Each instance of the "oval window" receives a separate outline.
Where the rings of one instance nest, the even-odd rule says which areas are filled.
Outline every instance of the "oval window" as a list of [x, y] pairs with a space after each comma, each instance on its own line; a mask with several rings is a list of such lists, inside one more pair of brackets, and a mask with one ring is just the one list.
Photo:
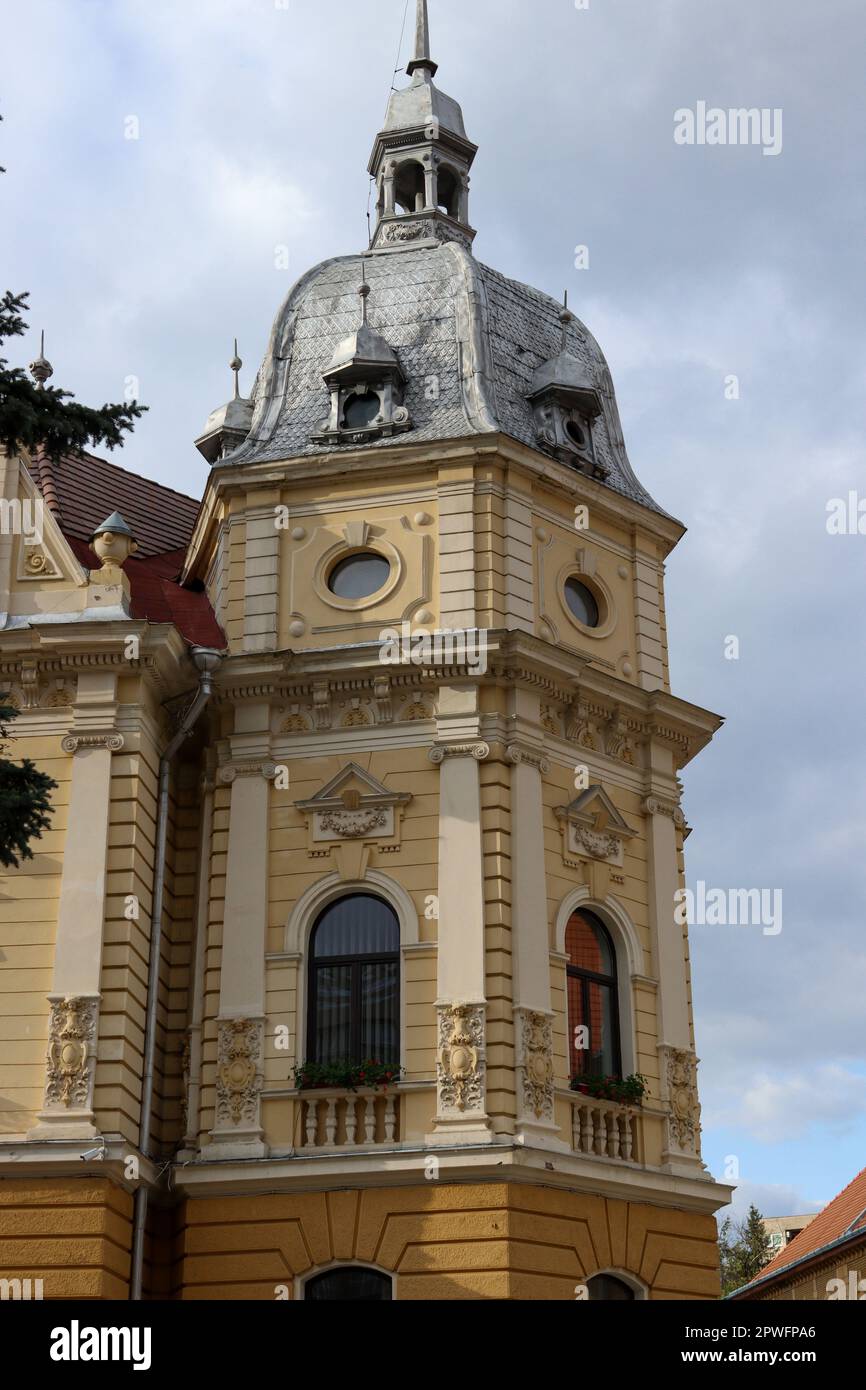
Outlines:
[[578, 622], [589, 628], [597, 628], [600, 623], [600, 613], [598, 603], [594, 595], [586, 585], [574, 578], [569, 578], [565, 584], [565, 596], [569, 609]]
[[580, 449], [586, 449], [586, 440], [582, 429], [573, 419], [566, 422], [565, 429], [567, 434], [575, 446]]
[[344, 424], [347, 429], [360, 429], [371, 426], [380, 415], [381, 405], [379, 395], [373, 392], [368, 392], [363, 395], [355, 395], [350, 398], [345, 409]]
[[367, 598], [379, 592], [387, 583], [391, 573], [391, 565], [385, 557], [369, 552], [350, 556], [337, 563], [331, 571], [328, 580], [328, 588], [337, 597], [344, 600], [358, 600]]

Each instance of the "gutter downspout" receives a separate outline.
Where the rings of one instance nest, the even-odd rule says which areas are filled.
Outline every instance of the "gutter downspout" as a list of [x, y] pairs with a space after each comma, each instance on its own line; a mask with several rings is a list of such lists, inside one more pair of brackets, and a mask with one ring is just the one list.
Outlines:
[[[200, 715], [211, 699], [213, 674], [222, 660], [221, 654], [213, 649], [193, 647], [191, 656], [199, 672], [199, 690], [160, 759], [150, 949], [149, 957], [139, 1138], [139, 1151], [143, 1157], [149, 1157], [154, 1081], [159, 974], [161, 951], [171, 764], [180, 747], [191, 733]], [[132, 1256], [129, 1301], [141, 1301], [142, 1291], [145, 1230], [149, 1193], [147, 1185], [143, 1181], [135, 1191]]]

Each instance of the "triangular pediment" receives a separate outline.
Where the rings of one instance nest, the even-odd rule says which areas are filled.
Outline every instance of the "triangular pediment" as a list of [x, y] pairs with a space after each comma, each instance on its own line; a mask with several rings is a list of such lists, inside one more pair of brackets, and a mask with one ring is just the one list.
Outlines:
[[18, 497], [23, 510], [22, 514], [34, 514], [38, 505], [39, 526], [38, 532], [29, 534], [19, 533], [15, 538], [12, 573], [15, 580], [26, 585], [56, 586], [59, 582], [61, 587], [86, 588], [87, 577], [26, 467], [20, 467]]
[[601, 784], [593, 784], [566, 807], [557, 808], [556, 814], [559, 819], [581, 824], [596, 832], [610, 834], [622, 839], [633, 837], [636, 833], [627, 823]]
[[354, 803], [358, 806], [386, 806], [403, 805], [411, 801], [411, 793], [391, 791], [375, 777], [351, 761], [311, 799], [295, 803], [302, 811], [319, 811], [350, 806]]

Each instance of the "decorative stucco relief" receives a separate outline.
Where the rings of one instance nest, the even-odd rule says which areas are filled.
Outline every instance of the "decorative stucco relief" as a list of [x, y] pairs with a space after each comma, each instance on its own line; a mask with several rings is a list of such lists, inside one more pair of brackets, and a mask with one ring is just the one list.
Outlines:
[[485, 1006], [480, 1004], [437, 1005], [438, 1027], [438, 1045], [437, 1070], [439, 1115], [445, 1118], [464, 1115], [483, 1114], [485, 1103]]

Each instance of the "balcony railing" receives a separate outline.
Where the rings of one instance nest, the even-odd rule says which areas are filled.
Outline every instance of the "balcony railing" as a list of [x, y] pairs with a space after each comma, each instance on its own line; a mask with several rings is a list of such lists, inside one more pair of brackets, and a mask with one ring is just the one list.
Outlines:
[[638, 1108], [590, 1097], [577, 1092], [570, 1092], [573, 1115], [573, 1146], [577, 1153], [628, 1162], [640, 1162], [641, 1113]]
[[299, 1146], [306, 1150], [358, 1149], [392, 1144], [400, 1140], [400, 1097], [393, 1091], [348, 1091], [340, 1089], [314, 1090], [299, 1092], [298, 1099], [301, 1110], [301, 1138]]

